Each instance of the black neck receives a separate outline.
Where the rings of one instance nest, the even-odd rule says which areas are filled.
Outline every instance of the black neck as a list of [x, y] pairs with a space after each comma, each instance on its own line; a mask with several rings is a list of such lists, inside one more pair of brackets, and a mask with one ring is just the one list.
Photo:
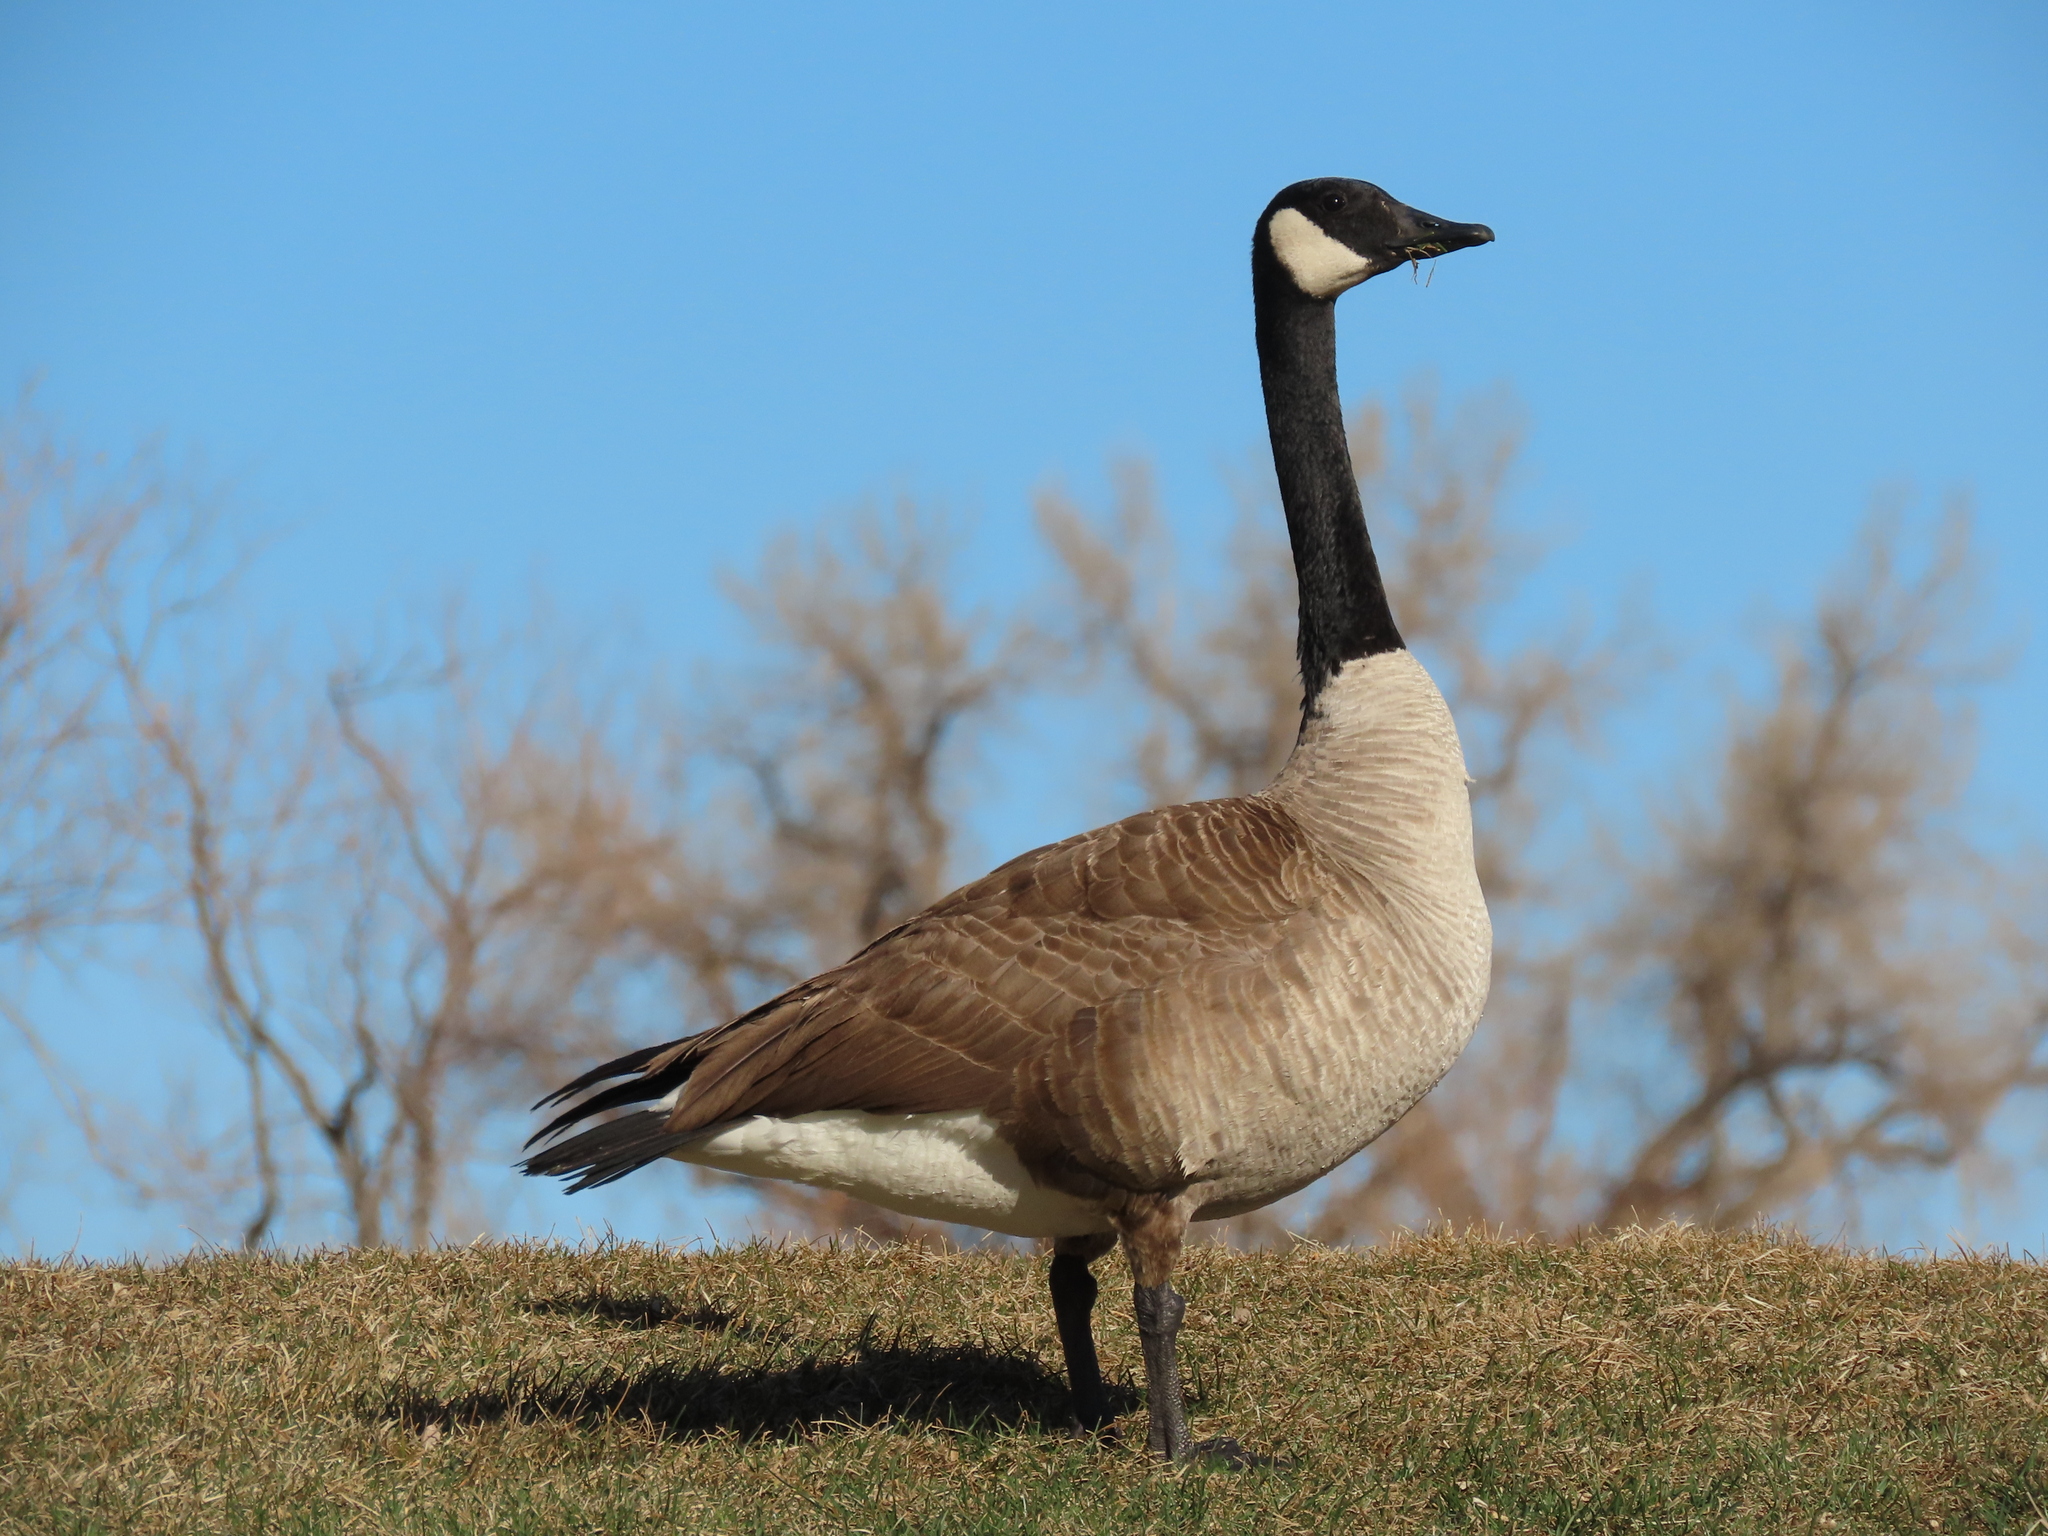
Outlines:
[[1405, 648], [1390, 608], [1365, 523], [1343, 424], [1336, 373], [1334, 302], [1304, 296], [1268, 251], [1255, 251], [1254, 282], [1257, 344], [1274, 461], [1291, 542], [1299, 595], [1298, 656], [1304, 688], [1304, 714], [1313, 714], [1322, 688], [1347, 660]]

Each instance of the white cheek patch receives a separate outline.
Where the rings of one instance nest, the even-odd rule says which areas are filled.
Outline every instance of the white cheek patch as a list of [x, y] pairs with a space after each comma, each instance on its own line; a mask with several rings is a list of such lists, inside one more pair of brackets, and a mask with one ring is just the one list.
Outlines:
[[1282, 208], [1268, 223], [1268, 236], [1274, 252], [1300, 289], [1310, 297], [1330, 299], [1372, 275], [1369, 261], [1325, 232], [1295, 208]]

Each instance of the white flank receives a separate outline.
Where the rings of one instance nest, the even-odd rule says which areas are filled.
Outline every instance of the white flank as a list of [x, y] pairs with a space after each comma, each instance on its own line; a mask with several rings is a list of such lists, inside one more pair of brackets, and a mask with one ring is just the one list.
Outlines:
[[1369, 260], [1328, 234], [1298, 210], [1283, 207], [1268, 223], [1268, 233], [1274, 252], [1303, 292], [1318, 299], [1330, 299], [1367, 278], [1371, 271]]
[[785, 1179], [842, 1192], [899, 1213], [928, 1220], [972, 1225], [1019, 1237], [1042, 1238], [1110, 1231], [1101, 1206], [1037, 1184], [987, 1117], [977, 1112], [888, 1115], [837, 1109], [784, 1118], [752, 1117], [728, 1126], [670, 1155], [681, 1161], [759, 1177]]

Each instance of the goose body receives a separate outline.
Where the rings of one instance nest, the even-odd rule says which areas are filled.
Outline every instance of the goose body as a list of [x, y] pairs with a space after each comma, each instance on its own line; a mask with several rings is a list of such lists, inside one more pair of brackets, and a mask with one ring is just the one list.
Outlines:
[[[680, 1161], [836, 1189], [904, 1214], [1039, 1239], [1108, 1231], [1115, 1190], [1183, 1185], [1202, 1192], [1195, 1220], [1237, 1214], [1280, 1199], [1338, 1166], [1395, 1121], [1445, 1072], [1469, 1037], [1486, 990], [1490, 930], [1473, 868], [1464, 766], [1448, 711], [1423, 668], [1404, 651], [1350, 662], [1273, 787], [1258, 795], [1148, 812], [1022, 856], [940, 902], [844, 965], [712, 1036], [679, 1043], [634, 1083], [643, 1092], [678, 1077], [645, 1126]], [[841, 1107], [788, 1112], [821, 1096], [852, 1101]]]
[[1148, 811], [1025, 854], [937, 902], [844, 963], [719, 1028], [607, 1062], [543, 1102], [572, 1103], [536, 1141], [605, 1110], [639, 1106], [534, 1153], [525, 1168], [597, 1186], [662, 1157], [840, 1190], [904, 1214], [1054, 1241], [1053, 1293], [1080, 1420], [1092, 1426], [1107, 1418], [1088, 1320], [1096, 1285], [1086, 1266], [1121, 1238], [1131, 1259], [1152, 1404], [1149, 1444], [1168, 1457], [1188, 1454], [1173, 1344], [1182, 1305], [1167, 1280], [1188, 1222], [1256, 1210], [1328, 1173], [1397, 1121], [1451, 1066], [1474, 1028], [1487, 991], [1491, 932], [1474, 867], [1465, 767], [1449, 708], [1394, 626], [1362, 519], [1337, 400], [1331, 307], [1337, 293], [1405, 259], [1491, 240], [1491, 232], [1418, 215], [1366, 183], [1327, 179], [1286, 188], [1261, 217], [1252, 252], [1262, 378], [1302, 602], [1303, 727], [1276, 781], [1259, 794]]

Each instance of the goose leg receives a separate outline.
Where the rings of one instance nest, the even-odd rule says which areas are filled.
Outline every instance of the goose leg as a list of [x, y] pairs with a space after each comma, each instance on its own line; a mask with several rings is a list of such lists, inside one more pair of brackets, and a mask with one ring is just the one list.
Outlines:
[[1177, 1360], [1177, 1337], [1185, 1311], [1185, 1302], [1166, 1280], [1154, 1285], [1137, 1284], [1134, 1288], [1134, 1306], [1145, 1363], [1148, 1393], [1147, 1449], [1154, 1455], [1170, 1461], [1186, 1460], [1190, 1450], [1183, 1391]]
[[1089, 1265], [1115, 1246], [1116, 1238], [1105, 1234], [1057, 1239], [1049, 1274], [1049, 1284], [1069, 1381], [1073, 1412], [1082, 1431], [1092, 1433], [1106, 1426], [1111, 1416], [1092, 1331], [1092, 1312], [1099, 1290]]
[[1117, 1220], [1134, 1279], [1134, 1307], [1146, 1368], [1149, 1418], [1147, 1448], [1154, 1455], [1175, 1463], [1201, 1457], [1214, 1457], [1237, 1469], [1263, 1463], [1248, 1453], [1233, 1439], [1219, 1438], [1191, 1444], [1187, 1427], [1184, 1394], [1177, 1356], [1177, 1340], [1187, 1303], [1170, 1285], [1170, 1275], [1182, 1247], [1194, 1201], [1185, 1194], [1176, 1198], [1138, 1197]]
[[1170, 1275], [1182, 1247], [1192, 1205], [1186, 1197], [1136, 1196], [1115, 1220], [1134, 1279], [1134, 1307], [1146, 1369], [1148, 1401], [1147, 1449], [1154, 1455], [1174, 1462], [1186, 1459], [1190, 1448], [1177, 1355], [1177, 1339], [1186, 1304], [1170, 1285]]

